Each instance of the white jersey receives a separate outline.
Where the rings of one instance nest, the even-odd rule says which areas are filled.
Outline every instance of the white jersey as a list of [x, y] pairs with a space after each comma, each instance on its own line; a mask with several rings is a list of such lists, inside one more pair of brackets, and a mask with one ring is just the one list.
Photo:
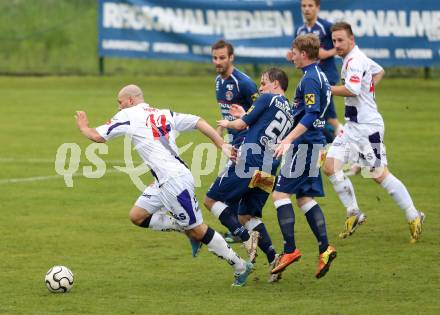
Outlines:
[[161, 185], [171, 178], [173, 178], [191, 173], [178, 154], [178, 149], [176, 143], [176, 133], [180, 131], [192, 130], [196, 128], [197, 123], [200, 118], [194, 115], [175, 113], [169, 110], [152, 108], [147, 103], [142, 103], [135, 106], [121, 110], [106, 124], [96, 128], [97, 131], [104, 139], [109, 140], [118, 136], [127, 135], [131, 137], [131, 140], [136, 150], [142, 159], [150, 168], [152, 173], [159, 185]]
[[383, 125], [383, 120], [381, 115], [378, 111], [374, 93], [376, 93], [372, 76], [383, 70], [381, 66], [369, 58], [356, 46], [355, 46], [349, 54], [344, 58], [341, 73], [341, 78], [344, 85], [350, 92], [356, 95], [355, 97], [345, 97], [345, 120], [357, 123], [362, 123], [379, 125]]

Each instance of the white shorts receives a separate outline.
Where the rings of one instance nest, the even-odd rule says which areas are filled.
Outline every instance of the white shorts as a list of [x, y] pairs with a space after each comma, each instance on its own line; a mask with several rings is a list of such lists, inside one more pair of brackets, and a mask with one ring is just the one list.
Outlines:
[[343, 163], [354, 162], [361, 164], [362, 167], [367, 167], [374, 168], [386, 166], [387, 162], [385, 146], [383, 142], [384, 136], [384, 126], [374, 125], [360, 124], [352, 122], [347, 122], [344, 126], [343, 132], [336, 137], [331, 145], [327, 154], [327, 158], [333, 158], [343, 162]]
[[194, 178], [189, 174], [170, 179], [159, 187], [160, 186], [156, 183], [149, 185], [135, 203], [136, 206], [144, 209], [148, 212], [152, 214], [164, 208], [169, 211], [183, 229], [188, 230], [193, 228], [203, 223], [202, 213], [195, 195], [194, 188]]

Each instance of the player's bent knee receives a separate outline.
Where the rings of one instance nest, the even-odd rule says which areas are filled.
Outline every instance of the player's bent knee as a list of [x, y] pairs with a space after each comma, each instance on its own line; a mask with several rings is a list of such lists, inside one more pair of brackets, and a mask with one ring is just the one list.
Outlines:
[[209, 210], [211, 210], [211, 209], [213, 205], [216, 201], [212, 199], [207, 196], [205, 196], [203, 202], [204, 206]]
[[283, 199], [290, 198], [290, 195], [285, 193], [281, 192], [274, 191], [272, 194], [272, 198], [274, 202], [275, 201]]
[[375, 173], [375, 177], [374, 175], [373, 180], [379, 184], [383, 182], [383, 181], [390, 173], [387, 167], [383, 167], [381, 168], [377, 168], [377, 169]]
[[244, 225], [245, 224], [250, 220], [252, 216], [250, 215], [240, 215], [238, 216], [240, 224]]
[[335, 172], [335, 166], [334, 159], [330, 158], [328, 158], [325, 162], [322, 169], [324, 173], [326, 176], [330, 176], [334, 174]]
[[209, 227], [205, 224], [203, 223], [199, 225], [190, 230], [187, 230], [186, 233], [188, 236], [195, 240], [200, 241], [202, 240], [205, 235], [208, 228]]
[[150, 215], [148, 212], [141, 208], [136, 206], [133, 206], [129, 213], [129, 218], [134, 225], [140, 226], [144, 220], [150, 216]]

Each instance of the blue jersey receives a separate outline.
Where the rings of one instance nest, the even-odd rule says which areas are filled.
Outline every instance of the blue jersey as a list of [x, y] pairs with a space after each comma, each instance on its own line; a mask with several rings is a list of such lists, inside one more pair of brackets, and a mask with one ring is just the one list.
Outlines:
[[[312, 33], [318, 36], [320, 40], [321, 46], [324, 50], [329, 50], [334, 48], [331, 35], [331, 29], [332, 23], [323, 19], [318, 18], [315, 24], [311, 28], [305, 24], [297, 29], [296, 36]], [[326, 59], [319, 62], [319, 66], [326, 75], [331, 85], [336, 85], [339, 80], [339, 76], [337, 70], [334, 56]]]
[[[220, 108], [223, 119], [231, 121], [236, 120], [229, 112], [231, 105], [234, 104], [241, 105], [246, 112], [250, 107], [258, 95], [257, 85], [244, 73], [236, 69], [235, 68], [231, 75], [227, 78], [223, 80], [219, 74], [216, 78], [216, 96], [218, 104]], [[246, 130], [238, 131], [232, 129], [228, 129], [228, 133], [232, 136], [231, 143], [236, 144], [241, 143], [246, 132]]]
[[323, 129], [325, 124], [325, 113], [329, 106], [331, 98], [331, 87], [326, 76], [320, 68], [315, 63], [302, 68], [304, 74], [297, 87], [295, 93], [293, 112], [295, 121], [294, 126], [298, 124], [305, 114], [309, 113], [316, 114], [317, 118], [304, 134], [294, 141], [295, 144], [304, 143], [325, 143], [325, 138], [323, 133]]
[[272, 173], [277, 168], [279, 161], [273, 158], [274, 149], [276, 144], [280, 142], [288, 133], [292, 128], [294, 120], [292, 113], [292, 108], [288, 101], [284, 96], [277, 94], [271, 94], [269, 93], [260, 95], [250, 109], [241, 119], [249, 126], [242, 148], [247, 148], [247, 145], [256, 144], [260, 149], [258, 153], [247, 152], [246, 157], [246, 165], [252, 167], [266, 167], [272, 167]]

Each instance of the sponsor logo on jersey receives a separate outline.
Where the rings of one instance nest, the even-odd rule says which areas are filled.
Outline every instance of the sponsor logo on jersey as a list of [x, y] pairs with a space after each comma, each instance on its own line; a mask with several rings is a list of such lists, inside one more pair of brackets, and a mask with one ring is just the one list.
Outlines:
[[226, 87], [227, 90], [232, 91], [234, 87], [234, 85], [232, 84], [227, 84]]
[[317, 119], [313, 122], [313, 126], [316, 128], [324, 128], [326, 122], [323, 120]]
[[349, 82], [354, 83], [360, 83], [361, 80], [360, 80], [359, 76], [355, 75], [354, 75], [350, 77]]
[[253, 102], [255, 102], [259, 95], [259, 93], [255, 93], [253, 94], [252, 94], [251, 98]]
[[230, 101], [232, 100], [234, 95], [233, 92], [229, 91], [228, 90], [225, 94], [225, 96], [226, 100]]
[[305, 104], [309, 106], [314, 105], [315, 103], [315, 94], [305, 94]]

